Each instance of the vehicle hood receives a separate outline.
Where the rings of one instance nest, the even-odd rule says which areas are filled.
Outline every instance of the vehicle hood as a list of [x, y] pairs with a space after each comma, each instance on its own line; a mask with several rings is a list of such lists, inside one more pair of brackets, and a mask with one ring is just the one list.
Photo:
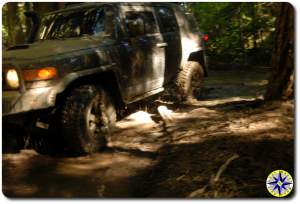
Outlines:
[[49, 40], [39, 41], [32, 44], [26, 45], [17, 46], [4, 51], [3, 54], [3, 60], [30, 60], [39, 59], [52, 56], [65, 54], [70, 52], [74, 52], [79, 50], [97, 47], [99, 47], [99, 43], [103, 41], [102, 40], [89, 37], [84, 37], [80, 38], [74, 38], [58, 40]]

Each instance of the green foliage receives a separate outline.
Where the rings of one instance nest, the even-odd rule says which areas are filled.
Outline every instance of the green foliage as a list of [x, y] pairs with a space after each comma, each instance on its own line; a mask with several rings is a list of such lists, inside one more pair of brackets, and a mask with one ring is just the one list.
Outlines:
[[3, 44], [7, 44], [8, 38], [8, 27], [6, 21], [7, 23], [7, 7], [5, 6], [3, 6], [2, 11], [2, 42]]
[[26, 43], [26, 41], [31, 25], [30, 20], [25, 17], [24, 12], [33, 10], [42, 15], [48, 12], [59, 9], [64, 7], [65, 2], [44, 2], [40, 3], [36, 2], [9, 2], [4, 4], [2, 8], [2, 43], [6, 46], [13, 46], [13, 45]]
[[200, 30], [204, 33], [208, 33], [210, 38], [207, 44], [207, 51], [211, 61], [216, 61], [230, 63], [238, 63], [258, 65], [269, 65], [272, 51], [273, 41], [273, 34], [275, 30], [275, 17], [278, 4], [276, 3], [234, 3], [225, 2], [221, 3], [191, 3], [187, 4], [187, 8], [194, 14], [198, 22]]

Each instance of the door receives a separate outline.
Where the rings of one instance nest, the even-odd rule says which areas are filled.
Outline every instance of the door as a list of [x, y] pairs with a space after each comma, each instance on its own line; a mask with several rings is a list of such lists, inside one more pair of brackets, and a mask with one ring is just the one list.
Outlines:
[[155, 8], [156, 15], [158, 19], [160, 30], [163, 36], [163, 39], [167, 45], [166, 50], [165, 79], [165, 83], [169, 82], [177, 76], [178, 68], [179, 70], [181, 60], [182, 52], [179, 28], [174, 12], [172, 8], [173, 7], [159, 6]]
[[123, 68], [129, 70], [128, 81], [129, 82], [126, 91], [127, 100], [131, 100], [136, 97], [140, 96], [160, 88], [163, 86], [165, 67], [165, 48], [166, 44], [164, 42], [161, 34], [159, 33], [157, 21], [156, 21], [153, 8], [142, 6], [135, 6], [133, 7], [125, 6], [121, 8], [121, 16], [123, 17], [125, 28], [125, 34], [121, 42], [121, 50], [123, 61], [124, 61]]

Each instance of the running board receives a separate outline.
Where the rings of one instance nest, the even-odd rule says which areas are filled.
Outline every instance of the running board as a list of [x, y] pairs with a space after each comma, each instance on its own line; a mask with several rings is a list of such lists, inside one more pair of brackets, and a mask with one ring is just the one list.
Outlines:
[[128, 104], [139, 101], [140, 100], [144, 99], [148, 97], [159, 93], [164, 91], [164, 88], [160, 88], [153, 90], [149, 92], [144, 93], [146, 94], [136, 96], [131, 99], [130, 101], [126, 101], [127, 105]]

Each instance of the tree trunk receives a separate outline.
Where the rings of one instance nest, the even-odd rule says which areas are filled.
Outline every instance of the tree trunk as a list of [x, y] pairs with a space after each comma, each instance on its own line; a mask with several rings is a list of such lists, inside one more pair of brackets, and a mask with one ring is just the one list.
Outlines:
[[11, 2], [7, 3], [7, 17], [8, 35], [8, 44], [9, 46], [14, 45], [16, 45], [16, 39], [17, 31], [15, 26], [17, 22], [17, 3], [15, 2]]
[[[26, 33], [26, 38], [27, 38], [31, 29], [31, 20], [30, 18], [26, 18], [25, 21], [26, 27], [26, 31], [25, 35]], [[31, 6], [32, 8], [32, 2], [25, 2], [24, 4], [24, 8], [25, 12], [31, 11], [32, 10]]]
[[288, 98], [293, 97], [293, 90], [294, 76], [293, 78], [294, 70], [294, 10], [291, 4], [287, 3], [280, 3], [280, 13], [277, 19], [276, 24], [275, 44], [272, 57], [272, 73], [269, 79], [269, 83], [265, 95], [265, 99], [267, 100], [284, 99]]
[[24, 6], [21, 4], [25, 4], [26, 3], [9, 2], [5, 5], [7, 5], [7, 16], [6, 21], [8, 32], [8, 46], [13, 46], [19, 44], [24, 44], [25, 42], [25, 40], [26, 34], [22, 27], [22, 23], [24, 27], [24, 23], [22, 19], [22, 15], [24, 15], [22, 9], [19, 8]]
[[61, 9], [65, 8], [66, 4], [66, 2], [57, 2], [57, 9]]

